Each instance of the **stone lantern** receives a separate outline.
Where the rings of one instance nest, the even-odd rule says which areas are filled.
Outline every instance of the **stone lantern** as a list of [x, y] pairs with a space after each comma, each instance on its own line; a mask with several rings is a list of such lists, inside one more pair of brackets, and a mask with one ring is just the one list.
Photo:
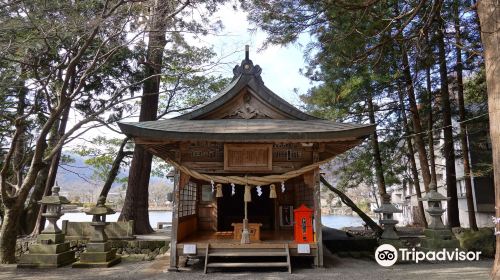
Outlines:
[[57, 221], [62, 215], [61, 209], [63, 204], [68, 204], [69, 202], [65, 197], [59, 195], [60, 188], [57, 185], [52, 188], [52, 195], [48, 196], [43, 196], [41, 201], [38, 202], [46, 209], [42, 216], [46, 218], [48, 222], [48, 224], [44, 230], [37, 236], [37, 243], [29, 245], [29, 253], [21, 256], [20, 260], [17, 267], [21, 268], [28, 267], [60, 267], [75, 262], [74, 251], [70, 251], [70, 243], [65, 241], [65, 236], [57, 225]]
[[432, 183], [429, 186], [429, 192], [422, 198], [419, 200], [428, 202], [428, 207], [426, 211], [430, 216], [430, 220], [428, 226], [424, 231], [425, 238], [421, 241], [421, 249], [425, 250], [444, 249], [442, 248], [454, 249], [459, 247], [459, 241], [454, 236], [450, 229], [445, 227], [442, 221], [441, 217], [445, 210], [442, 206], [442, 201], [446, 201], [450, 199], [437, 192], [436, 184]]
[[80, 255], [80, 261], [73, 264], [73, 267], [80, 268], [103, 267], [109, 267], [121, 262], [121, 257], [116, 255], [116, 249], [112, 248], [105, 232], [105, 227], [109, 224], [106, 220], [106, 215], [114, 214], [116, 212], [105, 205], [106, 200], [104, 196], [100, 196], [95, 206], [85, 212], [88, 215], [92, 215], [93, 217], [91, 224], [94, 228], [93, 234], [86, 246], [86, 251]]
[[115, 211], [105, 205], [105, 199], [102, 195], [98, 201], [97, 205], [88, 211], [84, 212], [88, 215], [92, 215], [93, 217], [91, 224], [95, 229], [92, 237], [90, 241], [93, 242], [106, 242], [108, 239], [106, 234], [104, 230], [106, 226], [110, 223], [106, 222], [106, 215], [110, 215], [115, 213]]
[[446, 210], [442, 208], [442, 204], [441, 201], [446, 201], [449, 199], [438, 192], [435, 184], [431, 183], [429, 186], [429, 191], [424, 197], [419, 200], [428, 202], [428, 207], [426, 210], [430, 216], [430, 220], [428, 226], [429, 229], [445, 229], [444, 225], [441, 218], [442, 215]]
[[379, 208], [374, 210], [374, 212], [382, 214], [382, 219], [380, 219], [380, 223], [383, 227], [383, 232], [380, 239], [394, 240], [398, 240], [399, 238], [394, 228], [398, 221], [393, 218], [393, 213], [399, 213], [403, 212], [391, 203], [391, 198], [389, 194], [384, 194], [380, 197], [382, 198], [382, 203]]
[[42, 214], [43, 218], [44, 216], [48, 222], [48, 224], [45, 229], [41, 233], [42, 235], [47, 234], [53, 234], [53, 235], [62, 233], [61, 229], [59, 229], [57, 225], [57, 221], [62, 215], [62, 205], [71, 203], [63, 196], [59, 196], [60, 189], [57, 185], [53, 187], [51, 196], [43, 196], [39, 204], [46, 207], [45, 213]]

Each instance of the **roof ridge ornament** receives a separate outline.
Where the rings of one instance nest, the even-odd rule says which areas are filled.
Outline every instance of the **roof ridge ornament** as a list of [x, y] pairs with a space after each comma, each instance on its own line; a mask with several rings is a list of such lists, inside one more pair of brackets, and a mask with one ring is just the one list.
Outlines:
[[254, 66], [253, 62], [249, 58], [249, 45], [245, 45], [245, 59], [243, 60], [242, 61], [240, 65], [236, 65], [233, 69], [234, 78], [233, 79], [239, 76], [240, 75], [253, 75], [260, 78], [260, 75], [262, 71], [262, 68], [258, 65]]

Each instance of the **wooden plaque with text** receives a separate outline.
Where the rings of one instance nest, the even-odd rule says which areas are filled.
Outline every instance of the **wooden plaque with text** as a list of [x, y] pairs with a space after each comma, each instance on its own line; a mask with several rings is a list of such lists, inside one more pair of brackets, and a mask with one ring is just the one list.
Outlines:
[[230, 171], [272, 171], [272, 144], [224, 144], [224, 169]]

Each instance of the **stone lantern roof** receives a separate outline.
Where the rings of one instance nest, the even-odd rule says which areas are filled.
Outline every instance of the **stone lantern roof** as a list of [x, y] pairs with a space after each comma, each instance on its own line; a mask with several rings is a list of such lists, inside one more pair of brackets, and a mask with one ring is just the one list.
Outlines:
[[396, 213], [400, 213], [404, 212], [400, 209], [399, 209], [390, 202], [390, 196], [387, 194], [386, 194], [382, 197], [383, 199], [381, 206], [377, 209], [373, 210], [375, 213], [390, 214]]
[[106, 198], [103, 196], [101, 196], [98, 200], [97, 204], [93, 207], [86, 211], [84, 212], [88, 215], [108, 215], [113, 214], [116, 212], [114, 210], [109, 207], [105, 205]]
[[62, 196], [59, 195], [60, 187], [59, 187], [56, 182], [56, 187], [55, 185], [52, 189], [52, 195], [48, 196], [43, 196], [39, 203], [45, 205], [56, 205], [69, 204], [70, 202], [66, 197]]
[[444, 201], [449, 200], [449, 198], [444, 196], [438, 192], [437, 193], [437, 188], [435, 184], [433, 183], [432, 183], [429, 185], [430, 191], [422, 198], [418, 200], [423, 201], [427, 201], [431, 202]]

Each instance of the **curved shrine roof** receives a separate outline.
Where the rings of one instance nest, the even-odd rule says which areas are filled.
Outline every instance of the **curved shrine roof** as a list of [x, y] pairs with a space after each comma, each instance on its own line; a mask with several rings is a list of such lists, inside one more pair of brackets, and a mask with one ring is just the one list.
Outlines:
[[193, 120], [170, 119], [164, 120], [128, 123], [119, 123], [120, 128], [124, 133], [133, 137], [141, 137], [151, 139], [167, 139], [175, 141], [192, 140], [235, 141], [263, 141], [267, 140], [308, 141], [316, 142], [351, 139], [361, 139], [373, 132], [374, 126], [346, 123], [337, 123], [325, 120], [288, 120], [266, 119], [230, 119], [208, 120]]
[[247, 53], [244, 60], [233, 69], [234, 78], [226, 89], [204, 104], [190, 112], [171, 119], [141, 122], [129, 122], [119, 123], [120, 128], [127, 136], [151, 139], [178, 141], [222, 141], [261, 142], [265, 141], [310, 142], [327, 142], [345, 140], [360, 140], [366, 137], [374, 131], [375, 125], [369, 125], [346, 123], [338, 123], [321, 119], [307, 114], [294, 107], [265, 86], [260, 75], [262, 70], [258, 65], [254, 66]]

